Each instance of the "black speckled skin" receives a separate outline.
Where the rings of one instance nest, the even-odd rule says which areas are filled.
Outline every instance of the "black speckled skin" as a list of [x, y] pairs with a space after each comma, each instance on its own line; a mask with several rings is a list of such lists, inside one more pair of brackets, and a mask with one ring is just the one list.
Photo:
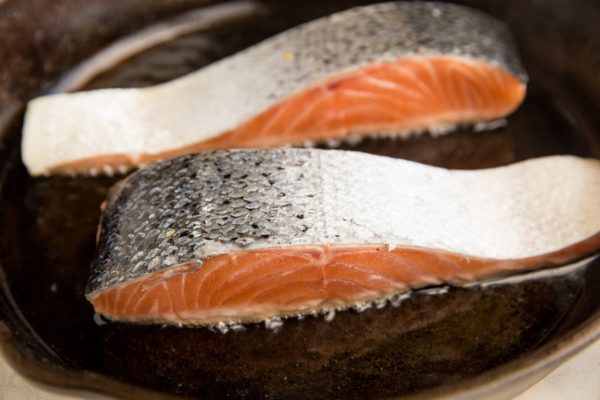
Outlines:
[[[248, 51], [269, 54], [292, 53], [296, 61], [277, 65], [282, 69], [273, 78], [279, 80], [281, 94], [293, 90], [301, 82], [307, 82], [316, 77], [323, 77], [345, 70], [377, 62], [392, 61], [411, 55], [441, 55], [471, 58], [504, 68], [525, 82], [529, 79], [520, 62], [515, 44], [508, 28], [504, 23], [478, 10], [453, 4], [433, 2], [390, 2], [355, 8], [316, 20], [272, 38]], [[273, 97], [280, 98], [280, 93], [274, 93]]]
[[177, 158], [142, 169], [117, 185], [108, 198], [101, 228], [102, 232], [88, 287], [88, 293], [182, 263], [200, 263], [208, 256], [243, 248], [294, 243], [294, 237], [308, 244], [323, 232], [318, 189], [319, 171], [319, 151], [280, 149], [271, 151], [237, 151], [208, 153]]

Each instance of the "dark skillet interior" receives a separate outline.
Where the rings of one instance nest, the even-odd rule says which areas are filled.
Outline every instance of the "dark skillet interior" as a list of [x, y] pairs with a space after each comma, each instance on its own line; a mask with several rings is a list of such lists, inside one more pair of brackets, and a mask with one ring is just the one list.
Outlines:
[[[287, 321], [277, 332], [255, 324], [243, 332], [223, 334], [203, 328], [197, 329], [119, 324], [95, 325], [92, 309], [83, 296], [93, 251], [100, 204], [115, 178], [29, 178], [18, 156], [22, 113], [20, 107], [27, 98], [47, 90], [58, 75], [114, 39], [153, 22], [199, 6], [203, 1], [95, 2], [85, 13], [75, 0], [60, 0], [47, 7], [45, 1], [12, 1], [0, 7], [0, 59], [10, 60], [0, 67], [0, 225], [1, 309], [4, 323], [13, 333], [13, 340], [5, 339], [4, 347], [26, 354], [17, 367], [24, 369], [33, 362], [47, 367], [42, 379], [76, 387], [93, 387], [128, 398], [134, 394], [114, 380], [167, 393], [213, 398], [383, 398], [415, 393], [428, 388], [460, 383], [560, 340], [600, 313], [600, 262], [567, 274], [484, 288], [450, 288], [446, 294], [415, 293], [398, 307], [338, 313], [331, 323], [319, 317]], [[600, 9], [593, 1], [511, 1], [465, 1], [511, 23], [532, 81], [526, 101], [503, 128], [481, 134], [467, 128], [442, 138], [421, 137], [402, 142], [390, 140], [368, 140], [354, 149], [454, 168], [479, 168], [501, 165], [532, 157], [566, 153], [600, 158], [600, 80], [595, 73], [600, 63], [600, 35], [596, 26]], [[269, 11], [258, 16], [220, 24], [207, 32], [189, 34], [135, 56], [120, 65], [95, 77], [85, 88], [150, 85], [177, 77], [291, 26], [361, 2], [319, 0], [299, 6], [290, 1], [263, 1]]]

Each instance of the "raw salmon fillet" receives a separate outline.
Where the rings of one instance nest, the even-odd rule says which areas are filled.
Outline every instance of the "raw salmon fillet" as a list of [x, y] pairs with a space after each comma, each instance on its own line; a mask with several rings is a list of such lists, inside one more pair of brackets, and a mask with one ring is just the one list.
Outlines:
[[426, 130], [439, 135], [460, 124], [490, 121], [510, 114], [524, 100], [527, 78], [507, 27], [490, 16], [469, 8], [445, 3], [396, 2], [359, 7], [316, 20], [292, 29], [189, 75], [161, 85], [140, 89], [110, 89], [46, 96], [30, 101], [25, 119], [22, 155], [30, 174], [110, 172], [173, 156], [213, 149], [278, 147], [284, 145], [310, 145], [316, 142], [356, 141], [368, 135], [383, 135], [403, 138]]
[[444, 284], [459, 284], [577, 261], [600, 249], [600, 161], [569, 156], [556, 156], [529, 160], [504, 167], [474, 171], [453, 171], [412, 162], [354, 152], [308, 149], [259, 149], [209, 152], [177, 158], [140, 169], [114, 187], [105, 204], [96, 255], [86, 296], [98, 312], [111, 320], [183, 324], [210, 324], [251, 321], [349, 307], [360, 303], [389, 298], [413, 288]]

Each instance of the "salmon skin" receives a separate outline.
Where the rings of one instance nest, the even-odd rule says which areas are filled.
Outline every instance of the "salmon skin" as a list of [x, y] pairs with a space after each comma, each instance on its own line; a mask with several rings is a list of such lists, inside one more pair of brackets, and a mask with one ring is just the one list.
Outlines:
[[414, 288], [444, 284], [461, 284], [574, 261], [599, 249], [600, 245], [600, 161], [569, 156], [556, 156], [534, 159], [503, 167], [474, 171], [454, 171], [401, 160], [348, 151], [307, 149], [256, 149], [209, 152], [177, 158], [142, 168], [117, 184], [106, 199], [96, 255], [86, 295], [97, 311], [112, 320], [182, 324], [211, 324], [255, 321], [349, 307], [390, 297]]
[[294, 28], [189, 75], [165, 84], [143, 89], [109, 89], [41, 97], [30, 102], [26, 115], [22, 148], [23, 160], [31, 175], [58, 173], [107, 173], [178, 155], [216, 149], [279, 147], [283, 145], [311, 146], [314, 142], [356, 142], [368, 135], [381, 135], [402, 138], [427, 130], [435, 134], [445, 133], [458, 124], [483, 122], [504, 117], [517, 108], [525, 96], [527, 76], [521, 64], [509, 31], [504, 24], [476, 10], [451, 4], [419, 2], [392, 2], [350, 9]]

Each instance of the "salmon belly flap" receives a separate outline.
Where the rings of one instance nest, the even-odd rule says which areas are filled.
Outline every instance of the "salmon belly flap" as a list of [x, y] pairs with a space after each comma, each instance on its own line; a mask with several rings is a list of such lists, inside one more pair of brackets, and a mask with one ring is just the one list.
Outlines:
[[23, 161], [31, 175], [54, 174], [95, 174], [122, 171], [159, 160], [200, 151], [237, 148], [265, 148], [291, 145], [312, 147], [316, 143], [336, 144], [344, 140], [354, 143], [366, 137], [381, 135], [403, 138], [428, 131], [434, 134], [447, 133], [460, 124], [472, 124], [505, 118], [524, 101], [528, 79], [507, 26], [490, 16], [469, 8], [451, 4], [420, 2], [392, 2], [350, 9], [300, 25], [173, 81], [145, 88], [115, 88], [48, 95], [33, 99], [27, 106], [22, 141]]
[[447, 284], [458, 285], [577, 261], [600, 249], [600, 213], [595, 206], [600, 199], [600, 161], [566, 156], [545, 157], [498, 168], [475, 171], [455, 171], [360, 153], [331, 150], [285, 149], [220, 151], [180, 157], [140, 169], [113, 188], [107, 199], [87, 294], [96, 311], [110, 319], [121, 321], [199, 325], [261, 321], [272, 318], [343, 309], [367, 302], [380, 301], [417, 288]]

